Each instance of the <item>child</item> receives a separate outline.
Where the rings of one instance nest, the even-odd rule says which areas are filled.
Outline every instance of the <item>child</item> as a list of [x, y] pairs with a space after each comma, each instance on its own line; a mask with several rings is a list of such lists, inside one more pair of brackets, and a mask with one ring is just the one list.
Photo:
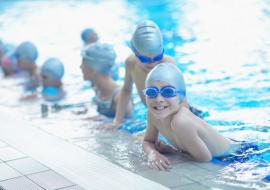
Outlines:
[[[97, 111], [104, 116], [113, 118], [115, 115], [116, 107], [119, 102], [119, 94], [120, 88], [118, 84], [111, 78], [111, 69], [115, 63], [116, 55], [114, 49], [110, 45], [106, 44], [99, 43], [95, 43], [86, 47], [82, 52], [82, 58], [83, 58], [81, 66], [82, 71], [84, 80], [88, 80], [92, 83], [92, 87], [93, 87], [96, 94], [94, 101], [97, 106]], [[131, 102], [128, 102], [126, 108], [124, 111], [127, 117], [131, 115]], [[89, 118], [96, 120], [102, 119], [105, 117], [96, 116], [98, 117]]]
[[176, 149], [185, 153], [192, 159], [196, 161], [201, 161], [203, 162], [211, 160], [213, 156], [220, 156], [225, 154], [230, 148], [231, 141], [222, 136], [213, 128], [201, 119], [195, 115], [183, 104], [186, 98], [186, 92], [184, 80], [181, 72], [175, 64], [165, 63], [157, 66], [148, 74], [145, 83], [146, 88], [143, 92], [146, 98], [146, 102], [148, 109], [148, 123], [146, 132], [143, 143], [143, 148], [148, 156], [150, 167], [160, 170], [168, 169], [169, 165], [168, 159], [157, 151], [156, 146], [159, 132], [160, 133], [171, 142]]
[[14, 76], [20, 73], [21, 73], [21, 71], [18, 67], [17, 64], [17, 60], [14, 54], [15, 46], [14, 46], [11, 44], [0, 41], [0, 61], [2, 72], [3, 70], [4, 77]]
[[81, 38], [84, 43], [85, 47], [87, 45], [89, 45], [98, 41], [99, 38], [98, 35], [94, 29], [90, 28], [88, 28], [84, 29], [81, 33]]
[[59, 59], [55, 58], [48, 58], [44, 63], [41, 68], [41, 72], [42, 90], [42, 95], [45, 100], [50, 101], [56, 101], [62, 99], [65, 95], [65, 93], [63, 89], [62, 79], [64, 75], [64, 66], [62, 62]]
[[21, 100], [30, 99], [31, 99], [37, 96], [36, 92], [37, 88], [39, 85], [40, 78], [37, 72], [37, 69], [36, 60], [38, 57], [38, 51], [36, 47], [32, 42], [27, 41], [22, 43], [16, 48], [15, 52], [15, 56], [17, 60], [17, 64], [19, 68], [20, 69], [26, 72], [27, 76], [26, 80], [27, 80], [24, 85], [24, 88], [25, 92], [21, 98]]
[[[131, 46], [133, 53], [126, 59], [125, 64], [125, 76], [124, 83], [119, 96], [121, 100], [117, 106], [116, 115], [114, 119], [112, 124], [100, 126], [103, 128], [119, 128], [122, 122], [124, 114], [124, 109], [131, 98], [133, 83], [135, 83], [138, 92], [140, 97], [145, 105], [145, 98], [143, 95], [142, 91], [144, 88], [144, 82], [147, 75], [156, 65], [166, 62], [174, 63], [171, 57], [170, 57], [164, 53], [163, 43], [163, 39], [159, 28], [153, 21], [147, 20], [137, 26], [132, 38], [131, 42]], [[188, 102], [185, 99], [185, 103], [188, 108]]]

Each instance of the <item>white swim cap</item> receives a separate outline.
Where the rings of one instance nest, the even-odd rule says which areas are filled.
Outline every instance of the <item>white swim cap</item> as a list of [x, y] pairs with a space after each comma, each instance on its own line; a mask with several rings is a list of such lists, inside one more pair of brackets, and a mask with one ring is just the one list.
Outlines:
[[95, 44], [91, 44], [82, 50], [82, 56], [83, 58], [89, 66], [90, 67], [94, 70], [102, 74], [109, 75], [112, 67], [115, 64], [116, 54], [112, 46], [108, 44], [100, 43], [93, 43]]
[[32, 42], [27, 41], [22, 43], [21, 43], [17, 48], [15, 53], [16, 57], [18, 60], [22, 59], [32, 62], [30, 63], [34, 63], [38, 56], [38, 51], [36, 47]]
[[[148, 74], [145, 81], [145, 87], [149, 87], [149, 83], [152, 81], [161, 81], [169, 83], [171, 85], [176, 88], [176, 90], [186, 91], [185, 82], [182, 73], [178, 67], [175, 64], [166, 62], [167, 63], [163, 63], [159, 64], [152, 69]], [[183, 100], [183, 96], [180, 96], [180, 100]]]
[[146, 54], [151, 53], [149, 54], [159, 55], [163, 50], [163, 39], [159, 28], [154, 22], [150, 20], [147, 20], [137, 25], [136, 29], [132, 37], [131, 44], [136, 51], [141, 54]]

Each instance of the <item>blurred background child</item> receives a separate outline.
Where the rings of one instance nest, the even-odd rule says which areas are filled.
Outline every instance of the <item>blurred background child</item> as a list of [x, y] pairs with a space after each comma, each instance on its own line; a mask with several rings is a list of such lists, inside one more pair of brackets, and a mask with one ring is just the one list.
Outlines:
[[22, 42], [16, 49], [15, 52], [15, 56], [17, 60], [17, 64], [19, 68], [20, 69], [26, 72], [26, 81], [24, 84], [24, 93], [21, 98], [23, 100], [31, 98], [36, 97], [37, 93], [37, 87], [38, 87], [40, 83], [40, 79], [37, 66], [36, 61], [38, 57], [38, 52], [37, 48], [34, 43], [33, 43], [29, 41], [24, 41], [26, 42]]
[[99, 37], [95, 30], [91, 28], [85, 28], [81, 33], [81, 39], [83, 42], [85, 46], [96, 42], [99, 40]]
[[[83, 75], [84, 80], [87, 80], [91, 82], [96, 95], [94, 98], [94, 101], [97, 106], [97, 111], [104, 117], [98, 116], [90, 118], [96, 120], [102, 119], [106, 116], [111, 118], [115, 117], [116, 107], [120, 100], [119, 99], [120, 86], [111, 78], [111, 69], [115, 63], [116, 54], [112, 46], [107, 44], [99, 43], [95, 43], [86, 47], [82, 52], [82, 61], [81, 68]], [[131, 116], [132, 105], [130, 100], [126, 106], [125, 112], [125, 116]]]
[[64, 75], [64, 66], [62, 62], [59, 59], [55, 58], [48, 58], [43, 64], [41, 68], [41, 76], [42, 92], [42, 96], [45, 100], [50, 101], [54, 101], [61, 100], [65, 95], [65, 91], [63, 90], [63, 86], [62, 79]]
[[0, 41], [0, 62], [1, 68], [3, 72], [4, 77], [17, 76], [17, 74], [21, 73], [21, 69], [17, 66], [17, 60], [14, 53], [16, 46], [9, 43], [6, 43], [2, 41]]

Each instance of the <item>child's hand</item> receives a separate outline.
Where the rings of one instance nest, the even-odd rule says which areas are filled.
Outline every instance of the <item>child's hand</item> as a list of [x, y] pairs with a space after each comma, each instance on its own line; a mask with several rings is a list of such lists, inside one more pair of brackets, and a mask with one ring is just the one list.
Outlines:
[[88, 111], [89, 110], [85, 107], [81, 108], [80, 108], [73, 110], [72, 109], [72, 113], [77, 115], [86, 114]]
[[108, 124], [104, 124], [97, 127], [100, 129], [118, 129], [119, 128], [121, 124], [117, 122], [113, 121], [115, 122]]
[[84, 118], [84, 120], [88, 120], [97, 121], [102, 121], [106, 119], [107, 119], [107, 117], [102, 115], [95, 115], [97, 116], [93, 116]]
[[20, 101], [31, 100], [36, 99], [38, 96], [36, 92], [28, 92], [24, 93], [20, 98]]
[[170, 163], [168, 159], [166, 157], [159, 153], [155, 151], [152, 151], [148, 156], [148, 165], [152, 168], [158, 170], [164, 170], [162, 171], [169, 169], [170, 165]]

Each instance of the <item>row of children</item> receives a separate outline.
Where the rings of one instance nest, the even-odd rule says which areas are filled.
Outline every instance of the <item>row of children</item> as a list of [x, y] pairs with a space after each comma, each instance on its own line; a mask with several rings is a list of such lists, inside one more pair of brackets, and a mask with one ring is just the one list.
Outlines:
[[[106, 124], [99, 126], [102, 128], [111, 129], [120, 127], [125, 117], [131, 117], [132, 113], [132, 105], [131, 98], [134, 82], [139, 96], [148, 109], [147, 122], [147, 128], [143, 142], [143, 148], [148, 156], [150, 166], [155, 169], [164, 170], [169, 167], [169, 160], [159, 152], [181, 152], [187, 155], [192, 159], [198, 161], [207, 161], [211, 160], [213, 156], [224, 156], [232, 146], [238, 147], [239, 145], [231, 140], [222, 136], [199, 117], [197, 116], [200, 111], [190, 106], [187, 100], [185, 84], [183, 76], [171, 57], [165, 54], [162, 35], [157, 24], [150, 20], [146, 20], [138, 25], [133, 33], [130, 45], [132, 52], [127, 58], [125, 62], [125, 77], [123, 85], [119, 86], [112, 78], [111, 69], [115, 63], [116, 53], [111, 45], [97, 42], [98, 34], [88, 37], [94, 30], [87, 30], [82, 33], [82, 39], [91, 42], [82, 49], [82, 62], [81, 67], [84, 79], [91, 81], [93, 89], [96, 94], [94, 101], [97, 105], [98, 112], [104, 116], [114, 118], [112, 124]], [[27, 70], [30, 76], [35, 78], [34, 71], [35, 71], [34, 62], [37, 57], [37, 51], [31, 51], [32, 54], [20, 54], [20, 45], [15, 52], [16, 59], [25, 58], [31, 63], [27, 64], [18, 62], [18, 67]], [[160, 143], [158, 137], [160, 133], [172, 143], [170, 144]], [[51, 74], [55, 76], [62, 78], [63, 71], [60, 75]], [[46, 74], [45, 79], [53, 77]], [[56, 64], [54, 64], [54, 70], [58, 70]], [[50, 86], [54, 85], [53, 81]]]
[[65, 93], [62, 88], [62, 84], [61, 80], [64, 74], [64, 65], [59, 59], [55, 58], [48, 58], [43, 64], [39, 72], [36, 62], [38, 56], [38, 52], [37, 48], [33, 42], [27, 41], [23, 42], [17, 47], [1, 41], [0, 44], [0, 62], [3, 73], [5, 77], [22, 77], [26, 79], [24, 86], [24, 92], [25, 92], [21, 98], [23, 100], [27, 99], [31, 99], [37, 96], [37, 88], [42, 84], [42, 93], [43, 97], [47, 100], [56, 100], [60, 99], [64, 97]]
[[[139, 96], [148, 109], [147, 120], [147, 128], [143, 142], [143, 149], [147, 154], [150, 167], [160, 170], [167, 170], [170, 166], [169, 160], [162, 153], [168, 152], [178, 153], [180, 152], [193, 160], [200, 161], [209, 161], [214, 157], [222, 157], [229, 154], [232, 151], [239, 150], [240, 146], [244, 152], [245, 145], [223, 137], [218, 132], [199, 117], [201, 111], [189, 105], [186, 95], [186, 91], [184, 79], [182, 74], [172, 58], [164, 53], [163, 40], [162, 35], [158, 26], [153, 22], [148, 20], [138, 24], [132, 36], [130, 44], [132, 54], [128, 56], [125, 62], [125, 76], [123, 86], [119, 87], [111, 77], [111, 70], [112, 66], [115, 62], [115, 53], [111, 46], [105, 44], [95, 43], [85, 47], [82, 53], [83, 61], [81, 66], [85, 80], [90, 80], [96, 93], [95, 101], [97, 105], [99, 113], [114, 118], [113, 123], [101, 125], [100, 128], [112, 129], [120, 127], [125, 117], [129, 117], [132, 110], [132, 104], [131, 99], [134, 82]], [[158, 139], [161, 133], [171, 144], [164, 143]], [[246, 147], [251, 148], [248, 144]]]

